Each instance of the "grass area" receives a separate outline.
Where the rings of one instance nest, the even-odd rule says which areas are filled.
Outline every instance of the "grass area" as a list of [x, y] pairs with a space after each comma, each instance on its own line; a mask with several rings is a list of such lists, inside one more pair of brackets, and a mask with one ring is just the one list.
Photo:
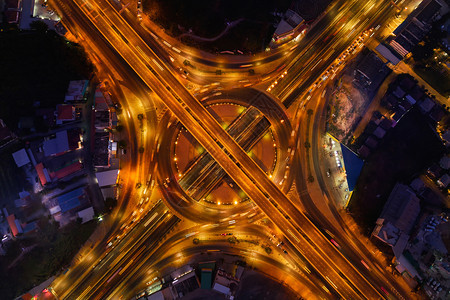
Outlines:
[[[4, 271], [0, 272], [0, 293], [3, 299], [13, 299], [23, 293], [64, 269], [68, 266], [76, 253], [94, 231], [97, 224], [94, 220], [84, 224], [74, 222], [59, 230], [55, 224], [49, 223], [43, 225], [44, 229], [39, 233], [37, 238], [32, 238], [25, 240], [19, 240], [15, 241], [8, 251], [7, 257], [0, 257], [0, 265]], [[35, 244], [37, 245], [10, 269], [6, 268], [20, 252], [20, 248]]]
[[41, 107], [55, 107], [55, 105], [64, 101], [64, 96], [70, 80], [83, 79], [88, 79], [93, 69], [81, 47], [67, 41], [53, 31], [44, 32], [32, 31], [12, 31], [0, 31], [0, 69], [5, 71], [0, 72], [0, 116], [11, 129], [17, 128], [17, 123], [20, 117], [27, 116], [33, 116], [35, 111], [34, 103], [39, 101]]
[[449, 72], [444, 69], [444, 67], [439, 68], [441, 71], [432, 66], [426, 67], [416, 64], [413, 68], [415, 72], [443, 96], [446, 97], [450, 96], [450, 76]]
[[212, 44], [210, 49], [225, 50], [241, 49], [245, 47], [251, 51], [258, 51], [262, 49], [261, 45], [265, 40], [268, 44], [267, 36], [271, 36], [276, 28], [271, 24], [277, 24], [277, 19], [270, 13], [275, 12], [284, 13], [291, 4], [291, 0], [283, 0], [279, 1], [271, 0], [250, 0], [246, 1], [232, 0], [144, 0], [143, 3], [144, 10], [151, 19], [167, 30], [167, 33], [175, 37], [191, 29], [194, 34], [202, 37], [209, 38], [216, 36], [224, 30], [228, 23], [242, 18], [247, 22], [237, 27], [239, 31], [233, 30], [222, 41]]
[[397, 182], [402, 182], [409, 183], [412, 178], [421, 172], [444, 153], [445, 149], [442, 144], [427, 122], [424, 116], [419, 112], [417, 108], [414, 108], [405, 115], [395, 128], [388, 132], [376, 151], [368, 158], [363, 168], [348, 207], [358, 224], [363, 227], [366, 233], [370, 233], [392, 189]]

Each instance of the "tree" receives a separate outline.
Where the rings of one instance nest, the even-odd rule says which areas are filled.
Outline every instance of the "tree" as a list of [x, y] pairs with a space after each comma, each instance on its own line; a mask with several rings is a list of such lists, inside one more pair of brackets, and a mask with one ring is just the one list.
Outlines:
[[124, 126], [120, 124], [118, 125], [117, 125], [115, 129], [116, 129], [117, 132], [119, 132], [123, 131], [124, 127]]
[[105, 200], [105, 205], [108, 211], [112, 211], [115, 206], [117, 206], [117, 200], [115, 198], [107, 197]]
[[30, 27], [32, 30], [36, 30], [36, 31], [44, 33], [48, 31], [48, 25], [44, 22], [40, 20], [36, 20], [30, 23]]
[[127, 147], [127, 142], [124, 140], [120, 140], [118, 143], [118, 147], [121, 149], [123, 149]]
[[60, 224], [56, 222], [45, 217], [41, 217], [37, 222], [37, 224], [40, 230], [38, 232], [38, 237], [41, 243], [45, 245], [48, 244], [52, 243], [56, 240], [58, 233], [59, 225]]

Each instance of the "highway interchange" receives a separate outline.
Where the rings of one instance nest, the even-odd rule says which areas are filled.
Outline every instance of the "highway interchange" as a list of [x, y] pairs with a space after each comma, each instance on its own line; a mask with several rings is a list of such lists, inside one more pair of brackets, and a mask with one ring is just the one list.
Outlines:
[[[121, 171], [122, 185], [120, 207], [110, 219], [109, 229], [104, 239], [98, 241], [89, 254], [52, 285], [54, 293], [59, 299], [113, 299], [130, 294], [127, 276], [138, 273], [143, 264], [156, 265], [161, 257], [156, 256], [158, 249], [175, 245], [193, 256], [192, 240], [179, 233], [183, 230], [202, 232], [200, 224], [218, 223], [211, 230], [223, 231], [231, 215], [236, 223], [235, 235], [250, 222], [245, 212], [252, 209], [269, 218], [277, 227], [276, 234], [286, 245], [289, 270], [306, 283], [318, 298], [373, 299], [393, 297], [407, 300], [409, 293], [397, 284], [391, 275], [378, 265], [369, 252], [346, 228], [337, 228], [323, 217], [311, 200], [304, 174], [301, 169], [303, 158], [301, 121], [306, 113], [304, 107], [320, 101], [313, 88], [319, 88], [324, 74], [334, 72], [345, 59], [345, 52], [354, 41], [394, 15], [390, 1], [337, 1], [331, 4], [326, 13], [299, 42], [291, 43], [273, 53], [251, 58], [245, 63], [231, 63], [225, 67], [232, 69], [245, 65], [257, 65], [258, 76], [242, 75], [240, 79], [247, 78], [262, 97], [267, 97], [281, 112], [275, 114], [254, 105], [245, 111], [252, 116], [260, 115], [259, 133], [246, 136], [236, 142], [235, 137], [254, 120], [248, 117], [237, 118], [235, 132], [225, 131], [187, 87], [179, 67], [172, 64], [169, 56], [184, 55], [179, 49], [160, 42], [156, 36], [147, 32], [134, 20], [129, 12], [119, 13], [120, 7], [108, 1], [80, 0], [50, 0], [50, 4], [58, 12], [67, 28], [89, 51], [100, 73], [107, 78], [112, 94], [116, 96], [121, 105], [130, 145], [130, 162]], [[189, 131], [208, 153], [201, 166], [227, 174], [252, 200], [233, 209], [208, 212], [179, 187], [175, 177], [169, 178], [170, 188], [164, 186], [171, 163], [171, 144], [160, 144], [175, 118]], [[269, 176], [247, 154], [248, 147], [257, 141], [268, 130], [269, 124], [273, 127], [280, 142], [279, 161], [286, 161], [284, 157], [291, 156], [289, 180], [282, 181], [285, 167], [278, 166], [279, 175]], [[210, 78], [192, 74], [190, 79], [199, 84], [218, 81], [217, 76]], [[151, 198], [158, 188], [164, 196], [164, 203], [145, 200]], [[298, 196], [288, 198], [287, 193], [294, 179]], [[282, 68], [264, 70], [264, 64], [279, 61]], [[235, 98], [247, 99], [252, 92], [242, 88]], [[316, 122], [313, 132], [313, 147], [317, 147], [317, 133], [320, 129]], [[331, 242], [326, 230], [331, 231], [340, 245], [339, 249]], [[213, 66], [214, 62], [190, 57], [191, 61]], [[315, 170], [320, 172], [318, 157], [313, 160]], [[251, 233], [263, 237], [269, 234], [263, 230]], [[144, 182], [145, 188], [135, 189], [136, 183]], [[136, 120], [139, 113], [145, 114], [144, 121]], [[289, 121], [287, 109], [295, 110]], [[306, 215], [296, 199], [308, 209]], [[187, 239], [191, 245], [180, 248]], [[144, 154], [139, 154], [138, 147], [144, 147]], [[369, 269], [361, 264], [362, 260], [367, 262]], [[229, 78], [223, 85], [230, 84]]]

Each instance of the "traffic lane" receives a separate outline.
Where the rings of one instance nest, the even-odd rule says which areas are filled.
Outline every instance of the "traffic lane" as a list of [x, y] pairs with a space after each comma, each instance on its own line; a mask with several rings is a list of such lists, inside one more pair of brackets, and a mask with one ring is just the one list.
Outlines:
[[[362, 24], [358, 24], [358, 30], [352, 30], [348, 36], [345, 31], [341, 31], [332, 39], [329, 41], [334, 41], [333, 46], [326, 48], [326, 55], [329, 55], [330, 51], [334, 51], [329, 57], [318, 62], [314, 68], [299, 70], [298, 79], [301, 75], [299, 74], [305, 74], [301, 78], [305, 79], [299, 82], [294, 82], [296, 87], [289, 87], [289, 93], [283, 96], [283, 102], [288, 108], [307, 88], [311, 86], [318, 76], [324, 72], [334, 61], [350, 44], [359, 33], [362, 30], [369, 26], [369, 22], [367, 20], [373, 19], [372, 23], [379, 23], [385, 20], [392, 15], [392, 13], [389, 6], [384, 3], [384, 7], [376, 10], [373, 17], [364, 19]], [[307, 74], [304, 70], [314, 73]], [[283, 81], [288, 85], [289, 85], [288, 81]], [[285, 87], [286, 91], [288, 87]]]
[[[281, 142], [278, 146], [279, 147], [287, 144], [290, 137], [290, 126], [287, 126], [288, 122], [280, 123], [284, 120], [287, 120], [287, 116], [283, 115], [283, 111], [280, 105], [278, 105], [280, 113], [275, 113], [273, 109], [269, 110], [268, 114], [272, 120], [279, 128], [284, 126], [283, 130], [275, 130], [279, 136], [283, 136], [280, 138]], [[223, 95], [226, 99], [231, 98], [234, 100], [239, 99], [245, 97], [253, 99], [249, 102], [259, 108], [258, 102], [264, 102], [264, 100], [255, 100], [261, 98], [261, 96], [267, 97], [265, 94], [255, 90], [249, 89], [249, 90], [246, 89], [242, 90], [223, 91]], [[197, 179], [197, 176], [193, 176], [191, 177]], [[287, 152], [285, 149], [282, 154]], [[284, 171], [283, 173], [280, 177], [284, 175]], [[220, 95], [216, 97], [221, 97]], [[265, 107], [263, 105], [261, 108]], [[271, 108], [274, 106], [272, 104]], [[286, 148], [286, 146], [283, 147]]]
[[[178, 114], [177, 113], [177, 115], [178, 115]], [[216, 146], [217, 146], [217, 145], [216, 144]]]
[[[79, 266], [85, 269], [82, 271], [87, 273], [82, 277], [75, 277], [71, 274], [67, 279], [76, 281], [70, 283], [70, 288], [66, 287], [60, 291], [56, 285], [54, 288], [58, 295], [65, 297], [71, 297], [72, 293], [84, 290], [87, 284], [92, 285], [94, 280], [98, 282], [99, 279], [109, 268], [120, 255], [128, 252], [131, 247], [124, 247], [128, 240], [129, 241], [137, 240], [142, 236], [142, 232], [137, 228], [132, 228], [131, 232], [119, 243], [119, 247], [111, 246], [112, 248], [100, 244], [97, 251], [104, 255], [99, 255], [96, 261], [90, 262], [88, 267], [81, 265]], [[162, 215], [164, 207], [163, 205], [157, 205], [148, 217], [149, 218], [155, 213]], [[116, 244], [119, 241], [113, 240]], [[154, 223], [149, 225], [153, 227]]]
[[[242, 210], [247, 210], [251, 208], [249, 203], [234, 207], [226, 211], [212, 208], [211, 207], [200, 204], [187, 195], [185, 191], [180, 188], [179, 184], [176, 183], [176, 179], [172, 171], [172, 165], [173, 161], [171, 155], [171, 151], [172, 139], [169, 137], [174, 135], [174, 132], [178, 130], [179, 126], [176, 125], [177, 120], [169, 120], [166, 118], [162, 118], [166, 120], [160, 124], [159, 130], [161, 133], [158, 142], [160, 146], [159, 151], [155, 154], [155, 158], [159, 161], [158, 174], [157, 181], [167, 203], [170, 208], [179, 215], [183, 216], [196, 222], [212, 222], [214, 223], [223, 218], [238, 213]], [[167, 126], [170, 121], [171, 126]], [[169, 178], [169, 182], [167, 182], [166, 178]]]
[[135, 241], [132, 246], [126, 247], [126, 249], [116, 250], [115, 249], [116, 255], [105, 258], [105, 262], [100, 264], [96, 268], [92, 270], [92, 276], [81, 285], [74, 290], [68, 297], [74, 297], [72, 296], [82, 297], [86, 295], [92, 296], [94, 292], [100, 288], [105, 282], [109, 278], [120, 268], [124, 266], [131, 257], [138, 252], [147, 240], [155, 240], [152, 238], [157, 238], [161, 232], [161, 226], [166, 223], [158, 221], [166, 219], [170, 216], [166, 213], [159, 215], [159, 218], [155, 218], [147, 227], [143, 227], [135, 231], [140, 231], [140, 235], [128, 238], [126, 239], [129, 241]]
[[[327, 37], [323, 40], [327, 42], [319, 44], [318, 49], [314, 49], [314, 45], [308, 50], [300, 56], [298, 60], [294, 60], [294, 62], [288, 69], [288, 74], [297, 74], [298, 71], [303, 71], [306, 69], [303, 64], [306, 59], [307, 63], [311, 58], [315, 57], [317, 52], [321, 52], [325, 50], [330, 50], [334, 48], [335, 41], [342, 41], [342, 39], [349, 39], [341, 35], [336, 39], [337, 33], [342, 32], [346, 24], [356, 19], [361, 18], [361, 14], [364, 12], [363, 8], [366, 7], [373, 8], [370, 4], [376, 5], [370, 1], [364, 3], [363, 7], [359, 6], [361, 2], [354, 2], [352, 6], [348, 6], [345, 10], [341, 11], [336, 19], [340, 20], [326, 27], [328, 28], [320, 38]], [[282, 91], [287, 89], [292, 80], [283, 80], [275, 89], [274, 93], [278, 95]], [[343, 21], [347, 23], [344, 23], [336, 30], [334, 26]], [[349, 16], [353, 11], [353, 14], [349, 20]], [[329, 37], [333, 37], [330, 40]]]
[[[207, 128], [211, 128], [214, 124], [215, 126], [214, 122], [209, 122], [209, 126], [211, 126]], [[178, 115], [177, 112], [176, 114]], [[195, 100], [195, 99], [194, 98], [194, 100]], [[195, 103], [194, 102], [194, 104], [195, 104]], [[201, 111], [201, 110], [200, 109], [200, 111]], [[197, 119], [197, 121], [198, 121], [198, 120]], [[204, 144], [204, 146], [205, 146], [205, 145]], [[211, 152], [211, 151], [210, 150], [210, 152]], [[272, 190], [273, 190], [273, 189], [272, 188]], [[244, 189], [244, 191], [245, 191], [245, 190]], [[275, 191], [276, 193], [276, 190]], [[248, 193], [247, 192], [247, 194], [248, 194]]]
[[[146, 256], [146, 253], [152, 253], [156, 249], [159, 244], [159, 241], [181, 220], [174, 216], [168, 216], [164, 221], [159, 224], [157, 229], [154, 230], [155, 234], [150, 238], [146, 238], [146, 243], [135, 248], [133, 252], [128, 255], [128, 259], [124, 260], [120, 265], [118, 265], [109, 272], [106, 283], [103, 281], [96, 285], [93, 291], [89, 291], [89, 299], [105, 299], [105, 296], [108, 295], [110, 290], [113, 289], [122, 282], [127, 282], [122, 280], [127, 274], [143, 261]], [[113, 272], [117, 272], [119, 269], [119, 272], [115, 277]]]
[[[78, 265], [70, 269], [68, 275], [73, 278], [78, 278], [82, 276], [81, 274], [84, 273], [84, 268], [81, 264], [78, 268]], [[115, 220], [113, 224], [112, 223], [111, 228], [107, 234], [108, 235], [112, 233], [116, 229], [118, 225], [120, 220], [118, 219], [113, 219]], [[127, 199], [132, 191], [130, 189], [126, 189], [123, 194], [125, 199]], [[89, 253], [97, 257], [98, 253], [99, 252], [94, 250], [93, 253]], [[131, 124], [125, 124], [126, 130], [130, 130], [128, 128], [133, 126], [128, 126]], [[105, 237], [102, 242], [101, 240], [99, 244], [104, 244], [107, 238]], [[122, 202], [122, 207], [126, 206], [126, 202]], [[136, 164], [134, 161], [131, 165]], [[121, 210], [121, 208], [118, 209]], [[132, 128], [131, 131], [133, 130]]]
[[[186, 234], [195, 231], [201, 231], [201, 228], [190, 228], [179, 232], [165, 241], [157, 251], [157, 252], [143, 259], [146, 263], [129, 275], [125, 280], [128, 284], [120, 286], [109, 296], [117, 296], [121, 293], [127, 292], [134, 293], [141, 289], [138, 285], [143, 284], [146, 277], [149, 277], [147, 270], [161, 270], [179, 259], [180, 252], [185, 257], [212, 249], [220, 249], [225, 252], [231, 252], [235, 255], [243, 256], [248, 250], [243, 243], [236, 244], [231, 247], [225, 238], [218, 240], [203, 238], [200, 245], [192, 246], [191, 238], [186, 238]], [[225, 231], [233, 231], [235, 235], [249, 235], [265, 239], [268, 238], [264, 228], [253, 226], [230, 230], [226, 226], [220, 225], [220, 227], [205, 230], [205, 232], [200, 234], [213, 236]], [[316, 280], [320, 282], [320, 279], [302, 272], [295, 272], [290, 268], [290, 273], [298, 279], [295, 279], [306, 283], [310, 289], [314, 291], [317, 296], [321, 295], [327, 298], [323, 290], [316, 287]], [[270, 263], [271, 267], [266, 270], [273, 270], [272, 267], [277, 267], [281, 270], [285, 270], [286, 266], [278, 260], [271, 258], [270, 255], [261, 255], [260, 259]], [[169, 250], [177, 249], [177, 253], [172, 255]], [[134, 291], [129, 289], [130, 285], [136, 287]], [[124, 297], [133, 296], [132, 294], [123, 294]], [[274, 251], [278, 250], [275, 246]], [[192, 247], [192, 252], [189, 251]]]
[[[193, 198], [198, 201], [206, 194], [216, 187], [226, 175], [225, 171], [216, 164], [212, 163], [209, 168], [207, 168], [205, 172], [203, 169], [201, 173], [197, 173], [196, 180], [193, 184], [197, 184], [194, 186], [192, 185], [188, 187], [195, 190]], [[260, 119], [253, 119], [251, 124], [244, 127], [239, 135], [236, 139], [245, 151], [249, 151], [254, 144], [265, 134], [270, 126], [267, 120], [262, 126]], [[212, 157], [208, 156], [205, 158], [212, 160]], [[259, 126], [259, 130], [255, 129]], [[265, 118], [262, 120], [266, 120]]]
[[[216, 165], [213, 161], [212, 157], [207, 154], [203, 154], [195, 159], [190, 165], [189, 169], [184, 173], [178, 183], [185, 189], [191, 189], [193, 185], [196, 181], [197, 184], [205, 179], [213, 170], [209, 170], [203, 171], [206, 166], [213, 167]], [[244, 130], [250, 126], [255, 120], [256, 115], [254, 114], [258, 112], [254, 109], [253, 113], [247, 109], [232, 122], [226, 129], [230, 136], [238, 140]], [[192, 175], [188, 174], [192, 172]]]

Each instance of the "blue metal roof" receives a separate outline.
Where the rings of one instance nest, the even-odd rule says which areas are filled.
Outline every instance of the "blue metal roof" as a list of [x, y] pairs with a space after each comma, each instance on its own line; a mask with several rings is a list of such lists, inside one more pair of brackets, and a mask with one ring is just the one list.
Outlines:
[[79, 199], [84, 193], [84, 189], [85, 188], [81, 187], [72, 191], [62, 195], [57, 198], [58, 199], [58, 203], [61, 209], [62, 214], [63, 213], [72, 209], [80, 205], [80, 201]]
[[346, 145], [341, 144], [342, 155], [343, 157], [344, 162], [344, 166], [347, 176], [347, 180], [349, 191], [353, 191], [356, 185], [356, 183], [364, 163], [355, 153], [345, 146]]

